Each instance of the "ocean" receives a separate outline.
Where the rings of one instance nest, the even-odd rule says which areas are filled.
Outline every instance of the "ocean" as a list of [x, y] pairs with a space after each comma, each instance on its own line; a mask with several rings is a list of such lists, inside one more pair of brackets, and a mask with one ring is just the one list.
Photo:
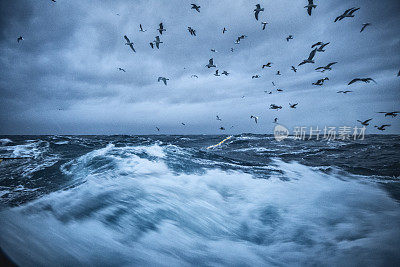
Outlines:
[[0, 136], [0, 157], [30, 157], [22, 160], [5, 160], [0, 163], [0, 247], [15, 264], [22, 266], [193, 266], [392, 266], [400, 264], [400, 135], [367, 135], [364, 140], [313, 140], [303, 141], [290, 138], [277, 142], [272, 135], [243, 134], [234, 136], [218, 147], [206, 149], [228, 137], [221, 135], [173, 136], [156, 135], [150, 136]]

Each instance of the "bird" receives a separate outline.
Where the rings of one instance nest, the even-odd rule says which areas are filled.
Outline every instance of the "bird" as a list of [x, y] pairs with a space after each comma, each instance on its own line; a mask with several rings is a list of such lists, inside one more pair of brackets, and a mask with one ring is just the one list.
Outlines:
[[217, 114], [216, 118], [218, 121], [222, 121], [218, 115]]
[[318, 49], [313, 49], [315, 50], [312, 50], [308, 58], [309, 59], [302, 60], [304, 61], [300, 63], [299, 66], [303, 65], [307, 63], [315, 63], [313, 59], [316, 53], [316, 50]]
[[121, 71], [126, 72], [125, 69], [119, 67], [118, 70]]
[[264, 92], [270, 94], [272, 94], [272, 91], [265, 90]]
[[250, 117], [251, 119], [255, 119], [254, 120], [257, 125], [259, 117], [252, 115]]
[[321, 86], [323, 85], [325, 80], [330, 80], [328, 79], [330, 78], [326, 77], [322, 79], [320, 79], [316, 82], [311, 84]]
[[127, 45], [134, 51], [132, 52], [136, 52], [133, 46], [133, 41], [132, 43], [126, 35], [124, 35], [124, 37], [126, 41], [125, 45]]
[[220, 76], [219, 71], [220, 70], [216, 70], [214, 74], [214, 76]]
[[139, 31], [142, 32], [146, 32], [146, 30], [143, 30], [143, 28], [141, 24], [139, 25], [140, 29]]
[[213, 58], [212, 58], [208, 60], [210, 61], [209, 62], [206, 66], [206, 67], [210, 68], [213, 67], [217, 67], [214, 65]]
[[328, 43], [322, 44], [320, 46], [317, 50], [317, 52], [325, 52], [325, 50], [323, 48], [329, 44], [331, 43], [329, 41]]
[[350, 85], [357, 82], [361, 82], [370, 83], [371, 81], [375, 83], [377, 82], [371, 78], [356, 78], [354, 79], [347, 84]]
[[[234, 48], [229, 49], [232, 51], [230, 52], [234, 52]], [[399, 73], [400, 73], [400, 72], [399, 71]]]
[[167, 80], [170, 80], [167, 78], [163, 77], [159, 77], [158, 80], [158, 82], [163, 81], [166, 86], [167, 84]]
[[291, 66], [291, 68], [296, 74], [297, 70], [294, 66]]
[[373, 118], [363, 121], [357, 120], [358, 123], [359, 121], [362, 125], [367, 126], [369, 125], [369, 121], [373, 120], [371, 119]]
[[260, 76], [258, 75], [254, 75], [253, 74], [252, 79], [260, 78]]
[[316, 8], [317, 6], [318, 5], [314, 5], [313, 0], [308, 0], [308, 5], [303, 8], [307, 8], [307, 11], [310, 17], [312, 14], [312, 8]]
[[274, 105], [276, 104], [271, 104], [270, 107], [270, 109], [274, 109], [277, 110], [282, 109], [282, 106]]
[[315, 70], [321, 70], [321, 72], [325, 72], [326, 70], [330, 70], [328, 71], [332, 70], [331, 67], [335, 64], [337, 64], [337, 62], [332, 62], [325, 66], [316, 68]]
[[347, 91], [339, 91], [336, 93], [341, 93], [346, 94], [354, 91], [345, 90]]
[[226, 129], [223, 127], [218, 128], [223, 131]]
[[390, 116], [393, 118], [397, 116], [400, 111], [395, 111], [393, 112], [377, 112], [380, 113], [385, 114], [385, 117]]
[[18, 44], [19, 42], [24, 40], [25, 39], [21, 36], [20, 35], [17, 39]]
[[276, 83], [272, 82], [272, 85], [275, 86], [275, 84]]
[[274, 118], [274, 122], [272, 123], [277, 123], [278, 122], [278, 118]]
[[277, 89], [278, 92], [283, 92], [283, 90], [281, 89]]
[[362, 29], [361, 27], [360, 33], [364, 31], [366, 27], [370, 26], [372, 24], [368, 23], [364, 23], [363, 25], [362, 23]]
[[341, 15], [337, 17], [334, 21], [335, 22], [340, 21], [345, 18], [348, 17], [354, 17], [353, 13], [360, 9], [361, 8], [353, 8], [355, 7], [348, 9]]
[[192, 78], [198, 78], [198, 76], [196, 75], [191, 75]]
[[377, 126], [373, 126], [375, 127], [379, 130], [381, 131], [385, 131], [386, 129], [384, 128], [389, 127], [392, 125], [384, 125], [380, 126], [379, 127]]
[[157, 127], [154, 127], [158, 130], [156, 131], [160, 131], [161, 130]]
[[299, 103], [293, 104], [291, 104], [289, 103], [290, 108], [295, 109], [298, 104]]
[[180, 123], [184, 126], [186, 126], [186, 124], [184, 123]]
[[200, 12], [200, 9], [201, 7], [195, 4], [191, 4], [192, 8], [191, 6], [191, 9], [194, 9], [198, 12]]
[[255, 17], [257, 21], [258, 20], [259, 12], [264, 11], [264, 8], [261, 8], [260, 4], [257, 4], [256, 7], [256, 9], [254, 9], [255, 13]]
[[224, 27], [222, 31], [223, 34], [228, 30]]
[[287, 42], [290, 42], [288, 41], [293, 39], [293, 37], [294, 36], [290, 35], [286, 38]]
[[211, 49], [211, 52], [215, 52], [213, 53], [218, 52], [214, 49]]
[[268, 23], [266, 22], [262, 22], [261, 21], [262, 27], [263, 25], [262, 30], [265, 30], [266, 26]]
[[277, 75], [281, 75], [280, 71], [278, 70], [276, 74]]
[[150, 45], [152, 49], [154, 49], [154, 45], [153, 42], [150, 42], [149, 45]]
[[163, 23], [160, 23], [159, 25], [159, 29], [158, 30], [162, 36], [162, 32], [166, 31], [166, 29], [164, 29]]
[[228, 72], [224, 70], [222, 73], [223, 75], [227, 76], [231, 73], [228, 73]]
[[159, 48], [159, 44], [162, 43], [164, 43], [160, 41], [160, 37], [158, 36], [156, 36], [154, 41], [153, 41], [155, 44], [158, 50]]
[[274, 63], [270, 62], [267, 62], [269, 63], [262, 65], [263, 70], [265, 67], [273, 67], [270, 65]]
[[55, 3], [56, 3], [56, 0], [50, 0]]
[[189, 27], [188, 28], [189, 33], [193, 36], [196, 36], [196, 32], [193, 28]]
[[310, 47], [313, 48], [317, 46], [323, 46], [321, 45], [326, 46], [328, 43], [329, 45], [329, 42], [325, 44], [326, 43], [320, 42], [318, 42], [314, 44]]

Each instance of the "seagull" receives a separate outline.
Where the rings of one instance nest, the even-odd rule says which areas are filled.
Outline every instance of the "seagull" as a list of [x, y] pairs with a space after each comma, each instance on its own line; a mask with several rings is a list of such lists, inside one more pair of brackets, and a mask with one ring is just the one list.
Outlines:
[[186, 126], [186, 124], [184, 123], [180, 123], [184, 126]]
[[237, 39], [235, 42], [235, 44], [240, 44], [240, 39]]
[[274, 118], [274, 122], [272, 123], [277, 123], [278, 122], [278, 118]]
[[290, 35], [286, 38], [287, 42], [290, 42], [288, 41], [293, 39], [293, 37], [294, 36]]
[[159, 77], [158, 80], [158, 82], [163, 81], [166, 86], [167, 84], [167, 80], [170, 80], [167, 78], [163, 77]]
[[125, 69], [119, 67], [118, 70], [121, 71], [126, 72]]
[[24, 40], [25, 39], [21, 36], [20, 35], [17, 39], [18, 44], [19, 42]]
[[138, 26], [140, 26], [140, 30], [138, 31], [142, 32], [146, 32], [146, 30], [143, 30], [143, 28], [141, 24]]
[[361, 82], [370, 83], [372, 80], [375, 84], [377, 82], [371, 78], [356, 78], [354, 79], [347, 84], [350, 85], [357, 82]]
[[56, 0], [50, 0], [55, 3], [56, 3]]
[[162, 43], [164, 43], [160, 41], [160, 37], [158, 36], [156, 36], [154, 41], [153, 41], [155, 44], [158, 50], [159, 48], [159, 44]]
[[289, 103], [290, 108], [295, 109], [298, 104], [299, 103], [293, 104], [291, 104]]
[[224, 27], [222, 31], [223, 34], [228, 30]]
[[322, 79], [321, 79], [314, 83], [311, 84], [313, 85], [322, 86], [323, 85], [325, 80], [329, 80], [329, 78], [327, 77]]
[[222, 121], [218, 115], [217, 114], [216, 118], [218, 121]]
[[278, 92], [283, 92], [283, 90], [281, 89], [277, 89]]
[[364, 23], [362, 26], [362, 30], [361, 28], [360, 33], [364, 31], [366, 27], [372, 25], [369, 23]]
[[[231, 48], [231, 52], [234, 52], [234, 48]], [[400, 74], [400, 70], [399, 73]], [[399, 75], [399, 76], [400, 76], [400, 75]]]
[[272, 67], [271, 64], [273, 63], [269, 62], [268, 63], [263, 65], [262, 68], [264, 69], [266, 67]]
[[262, 22], [261, 21], [262, 27], [263, 25], [262, 30], [265, 30], [266, 26], [268, 23], [266, 22]]
[[154, 127], [158, 130], [156, 131], [160, 131], [161, 130], [157, 127]]
[[308, 58], [309, 59], [302, 60], [304, 61], [300, 63], [299, 66], [303, 65], [307, 63], [315, 63], [313, 59], [316, 53], [317, 49], [313, 49], [315, 50], [312, 50]]
[[213, 62], [213, 58], [209, 59], [209, 62], [206, 66], [206, 67], [211, 68], [212, 67], [216, 67]]
[[258, 122], [259, 117], [251, 115], [250, 118], [255, 120], [256, 125]]
[[369, 121], [373, 120], [371, 119], [373, 118], [363, 121], [357, 120], [358, 123], [359, 121], [362, 125], [367, 126], [369, 125]]
[[271, 104], [270, 107], [270, 109], [274, 109], [277, 110], [282, 109], [282, 106], [278, 106], [274, 104]]
[[198, 78], [198, 76], [196, 75], [191, 75], [192, 78]]
[[220, 70], [216, 70], [214, 76], [220, 76], [219, 71]]
[[354, 91], [345, 90], [347, 91], [339, 91], [336, 93], [341, 93], [346, 94]]
[[278, 70], [276, 74], [277, 75], [281, 75], [280, 71]]
[[211, 49], [211, 52], [218, 52], [214, 49]]
[[377, 126], [373, 126], [375, 127], [379, 130], [381, 131], [385, 131], [386, 130], [385, 127], [389, 127], [392, 125], [383, 125], [379, 127]]
[[163, 23], [160, 23], [159, 25], [159, 29], [158, 30], [162, 36], [162, 32], [167, 30], [165, 29], [164, 28]]
[[314, 44], [310, 47], [313, 48], [317, 46], [327, 46], [325, 45], [329, 44], [329, 42], [325, 44], [326, 43], [320, 42], [318, 42]]
[[318, 5], [314, 5], [313, 0], [308, 0], [308, 2], [309, 4], [303, 8], [307, 8], [307, 11], [310, 17], [312, 14], [312, 8], [316, 8], [317, 6]]
[[261, 77], [258, 75], [254, 75], [253, 74], [252, 79], [259, 78]]
[[133, 41], [132, 43], [126, 35], [124, 35], [124, 37], [126, 41], [125, 45], [131, 46], [129, 47], [134, 51], [132, 52], [136, 52], [133, 46]]
[[273, 86], [275, 86], [275, 84], [276, 83], [272, 82]]
[[261, 8], [259, 3], [258, 5], [257, 3], [256, 8], [255, 10], [254, 8], [255, 13], [255, 17], [257, 21], [258, 19], [259, 12], [264, 11], [264, 8]]
[[226, 129], [223, 127], [218, 128], [223, 131]]
[[154, 45], [153, 42], [150, 42], [149, 45], [150, 45], [152, 49], [154, 49]]
[[296, 74], [297, 70], [294, 66], [291, 66], [291, 68]]
[[224, 70], [222, 73], [223, 75], [227, 76], [231, 73], [228, 73], [228, 72]]
[[381, 113], [385, 114], [385, 117], [390, 116], [393, 118], [397, 116], [400, 111], [397, 111], [393, 112], [379, 112], [377, 113]]
[[325, 44], [321, 44], [321, 45], [317, 50], [317, 52], [325, 52], [325, 50], [323, 48], [329, 44], [331, 43], [329, 42]]
[[353, 8], [355, 7], [348, 9], [341, 15], [336, 18], [334, 22], [340, 21], [341, 20], [347, 17], [354, 17], [353, 13], [360, 9], [361, 8]]
[[272, 94], [272, 91], [265, 90], [264, 92], [270, 94]]
[[192, 8], [191, 6], [191, 9], [194, 9], [198, 12], [200, 12], [200, 8], [202, 7], [195, 5], [197, 4], [191, 4]]
[[321, 72], [325, 72], [326, 70], [330, 70], [328, 71], [332, 70], [331, 67], [335, 64], [337, 64], [337, 62], [334, 62], [330, 63], [327, 65], [323, 67], [319, 67], [314, 70], [318, 70], [316, 71], [321, 70]]
[[190, 34], [196, 36], [196, 32], [193, 28], [189, 27], [188, 26], [188, 30]]

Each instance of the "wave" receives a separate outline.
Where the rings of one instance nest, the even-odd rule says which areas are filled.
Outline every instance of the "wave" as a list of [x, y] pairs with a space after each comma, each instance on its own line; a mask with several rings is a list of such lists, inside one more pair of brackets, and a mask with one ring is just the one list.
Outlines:
[[0, 211], [0, 243], [4, 251], [19, 265], [156, 265], [164, 266], [179, 265], [383, 265], [400, 261], [398, 250], [400, 246], [400, 223], [399, 204], [378, 186], [343, 174], [327, 173], [293, 162], [288, 163], [275, 159], [270, 163], [282, 173], [272, 173], [269, 179], [257, 179], [250, 174], [237, 170], [226, 171], [218, 167], [198, 173], [178, 173], [169, 167], [169, 156], [176, 147], [157, 144], [119, 147], [112, 143], [65, 163], [62, 167], [64, 174], [82, 182], [75, 186], [51, 193], [25, 205]]

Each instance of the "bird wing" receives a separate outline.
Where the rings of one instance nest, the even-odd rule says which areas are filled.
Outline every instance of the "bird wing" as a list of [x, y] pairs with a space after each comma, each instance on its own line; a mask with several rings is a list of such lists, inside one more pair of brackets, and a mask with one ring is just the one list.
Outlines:
[[313, 47], [323, 44], [322, 42], [318, 42], [314, 44], [313, 44], [311, 48], [315, 48]]
[[356, 9], [352, 9], [348, 14], [348, 15], [352, 15], [353, 13], [360, 9], [361, 8], [354, 8]]
[[168, 79], [164, 78], [162, 79], [165, 85], [167, 85], [167, 80]]
[[163, 78], [164, 77], [159, 77], [158, 80], [159, 83]]
[[319, 67], [314, 70], [324, 69], [324, 67]]
[[[307, 8], [307, 11], [310, 17], [312, 15], [312, 7], [310, 6]], [[309, 0], [310, 1], [310, 0]], [[311, 1], [312, 1], [312, 0]]]
[[337, 63], [338, 62], [331, 62], [333, 63], [329, 63], [326, 67], [327, 68], [329, 68], [333, 65]]
[[154, 44], [153, 43], [149, 43], [152, 49], [153, 47], [154, 49]]
[[129, 45], [133, 52], [136, 52], [132, 44]]
[[143, 31], [142, 25], [140, 23], [140, 29]]
[[350, 85], [358, 81], [362, 81], [360, 80], [362, 79], [356, 78], [354, 79], [347, 84]]
[[312, 52], [311, 50], [310, 56], [309, 54], [308, 60], [312, 60], [314, 57], [316, 53], [317, 48], [316, 50], [315, 48]]
[[370, 78], [367, 78], [368, 81], [373, 81], [371, 82], [377, 83], [374, 79]]
[[129, 38], [125, 35], [124, 36], [125, 39], [129, 44], [130, 42]]
[[373, 118], [369, 119], [365, 121], [363, 122], [366, 123], [367, 123], [372, 120], [372, 119]]
[[257, 9], [255, 12], [255, 17], [257, 21], [258, 19], [259, 11]]
[[163, 23], [160, 23], [159, 26], [162, 31], [163, 28]]
[[209, 63], [210, 65], [214, 65], [213, 60], [213, 58], [211, 58], [210, 60], [209, 58]]

